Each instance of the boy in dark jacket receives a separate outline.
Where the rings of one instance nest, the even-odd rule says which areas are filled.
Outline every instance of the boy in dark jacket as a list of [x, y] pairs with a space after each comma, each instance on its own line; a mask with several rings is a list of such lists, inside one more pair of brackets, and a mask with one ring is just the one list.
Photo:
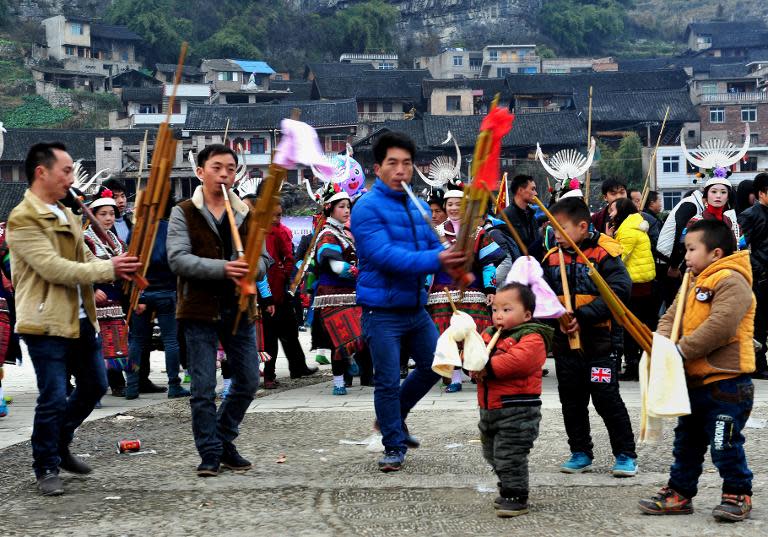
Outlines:
[[493, 328], [489, 328], [482, 336], [487, 345], [496, 329], [503, 331], [484, 370], [472, 374], [478, 385], [478, 401], [480, 408], [480, 427], [484, 456], [498, 476], [500, 496], [494, 501], [497, 517], [512, 517], [528, 513], [528, 455], [538, 435], [541, 412], [542, 368], [552, 341], [553, 331], [551, 327], [531, 321], [535, 306], [535, 295], [528, 286], [513, 282], [497, 291], [493, 306]]
[[[611, 313], [593, 281], [588, 275], [589, 267], [579, 255], [571, 251], [565, 238], [556, 232], [556, 240], [562, 249], [572, 304], [573, 318], [566, 328], [555, 332], [554, 351], [558, 383], [558, 388], [568, 440], [572, 455], [560, 468], [564, 473], [582, 473], [591, 469], [593, 454], [588, 408], [590, 398], [608, 431], [613, 453], [616, 459], [612, 472], [615, 477], [630, 477], [635, 475], [637, 470], [634, 438], [628, 413], [619, 393], [618, 376], [618, 365], [611, 353]], [[621, 301], [629, 300], [632, 282], [620, 257], [621, 248], [618, 242], [603, 234], [589, 231], [590, 215], [586, 205], [580, 198], [566, 198], [553, 206], [550, 211], [572, 241], [577, 244]], [[564, 302], [564, 294], [561, 276], [559, 250], [553, 247], [544, 258], [543, 267], [545, 280]], [[580, 332], [581, 350], [570, 350], [567, 334]]]

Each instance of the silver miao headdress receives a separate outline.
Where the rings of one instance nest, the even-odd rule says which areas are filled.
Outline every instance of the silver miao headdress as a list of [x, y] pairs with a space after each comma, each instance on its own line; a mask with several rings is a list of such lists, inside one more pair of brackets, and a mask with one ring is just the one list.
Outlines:
[[4, 123], [0, 122], [0, 157], [1, 159], [4, 149], [4, 134], [8, 132], [7, 131], [3, 126], [3, 124]]
[[91, 177], [86, 169], [82, 165], [82, 160], [79, 160], [74, 163], [73, 168], [74, 182], [72, 186], [81, 192], [85, 195], [92, 195], [96, 193], [103, 182], [111, 178], [110, 169], [104, 169], [99, 171]]
[[696, 148], [692, 150], [688, 150], [685, 144], [684, 137], [681, 132], [680, 141], [681, 148], [687, 161], [701, 170], [711, 171], [714, 173], [719, 169], [726, 169], [744, 157], [749, 149], [750, 141], [750, 128], [749, 123], [745, 123], [744, 137], [744, 141], [740, 149], [728, 140], [712, 139], [707, 140]]
[[456, 153], [456, 157], [455, 161], [450, 157], [443, 155], [438, 156], [431, 162], [428, 174], [428, 177], [424, 175], [419, 168], [414, 165], [415, 170], [419, 176], [426, 184], [430, 186], [430, 192], [435, 188], [442, 188], [450, 181], [454, 180], [460, 176], [461, 159], [461, 153], [457, 142], [449, 130], [446, 140], [440, 145], [445, 145], [453, 141]]
[[596, 142], [594, 138], [591, 138], [588, 154], [585, 156], [580, 152], [575, 149], [567, 149], [559, 151], [547, 159], [544, 156], [539, 144], [537, 143], [536, 157], [540, 162], [547, 173], [556, 179], [556, 185], [555, 192], [561, 195], [580, 190], [580, 183], [579, 178], [587, 172], [592, 164], [596, 147]]

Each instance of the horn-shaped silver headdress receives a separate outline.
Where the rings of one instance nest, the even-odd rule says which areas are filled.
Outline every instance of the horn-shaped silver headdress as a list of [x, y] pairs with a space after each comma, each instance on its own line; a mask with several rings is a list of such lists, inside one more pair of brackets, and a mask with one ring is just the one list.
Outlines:
[[112, 176], [109, 169], [104, 169], [99, 171], [91, 177], [82, 165], [82, 160], [77, 160], [73, 166], [73, 173], [75, 180], [72, 186], [80, 191], [84, 194], [94, 194], [102, 183], [107, 180]]
[[431, 162], [428, 174], [428, 177], [424, 175], [419, 168], [414, 165], [415, 170], [421, 179], [432, 188], [441, 188], [450, 181], [460, 176], [461, 156], [459, 147], [457, 142], [449, 130], [448, 135], [446, 140], [440, 145], [445, 145], [453, 140], [456, 152], [456, 157], [455, 161], [450, 157], [443, 155], [438, 156]]
[[680, 144], [685, 156], [686, 160], [693, 165], [703, 169], [727, 168], [745, 156], [749, 148], [750, 142], [750, 128], [749, 123], [745, 123], [744, 142], [741, 148], [736, 147], [734, 144], [727, 140], [713, 139], [709, 139], [695, 149], [689, 151], [685, 144], [683, 135], [679, 136], [681, 140]]
[[586, 157], [578, 151], [574, 149], [560, 150], [547, 160], [545, 159], [539, 144], [537, 144], [536, 156], [548, 174], [558, 180], [558, 191], [569, 179], [577, 179], [588, 171], [593, 161], [596, 145], [595, 139], [591, 138], [589, 150]]
[[7, 133], [7, 130], [3, 127], [3, 123], [1, 121], [0, 123], [0, 157], [1, 159], [4, 149], [4, 133]]
[[[322, 194], [325, 188], [325, 184], [329, 182], [337, 183], [341, 183], [349, 177], [351, 168], [351, 160], [350, 160], [354, 153], [353, 149], [348, 142], [346, 145], [346, 152], [345, 167], [341, 169], [336, 168], [336, 173], [329, 177], [319, 171], [315, 165], [310, 165], [310, 168], [315, 177], [319, 178], [324, 184], [319, 190], [318, 193]], [[329, 165], [333, 167], [335, 166], [332, 156], [324, 155], [324, 158]], [[315, 195], [309, 194], [314, 199]]]

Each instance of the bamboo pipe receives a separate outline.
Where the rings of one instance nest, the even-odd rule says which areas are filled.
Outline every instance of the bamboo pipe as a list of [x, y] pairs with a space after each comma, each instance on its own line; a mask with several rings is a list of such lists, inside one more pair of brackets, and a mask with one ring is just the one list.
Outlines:
[[[592, 113], [593, 91], [593, 87], [590, 85], [589, 92], [588, 115], [587, 147], [586, 145], [588, 151], [591, 142], [592, 120]], [[589, 169], [586, 172], [585, 183], [585, 187], [584, 200], [588, 207], [589, 205], [590, 188], [591, 176], [591, 172]]]
[[300, 285], [311, 258], [313, 256], [319, 233], [327, 222], [324, 216], [319, 219], [314, 231], [313, 237], [304, 256], [301, 267], [297, 272], [293, 280], [289, 289], [289, 294], [294, 295], [299, 286]]
[[498, 329], [494, 334], [492, 338], [489, 342], [486, 348], [486, 350], [489, 356], [489, 358], [499, 339], [502, 332], [502, 329]]
[[[564, 305], [566, 310], [566, 314], [560, 317], [560, 323], [563, 328], [567, 330], [567, 326], [573, 318], [572, 300], [568, 282], [565, 262], [563, 252], [561, 248], [558, 249], [561, 281], [563, 292]], [[580, 350], [581, 347], [579, 331], [567, 334], [570, 350]]]
[[673, 343], [677, 343], [679, 341], [681, 334], [682, 317], [684, 312], [686, 298], [691, 276], [690, 270], [686, 270], [682, 282], [678, 295], [676, 309], [671, 332], [671, 336], [670, 338]]
[[448, 299], [448, 301], [451, 307], [454, 314], [458, 312], [458, 310], [453, 300], [449, 289], [445, 288], [444, 291]]
[[224, 199], [225, 209], [228, 219], [231, 231], [232, 239], [239, 259], [244, 258], [244, 251], [241, 239], [229, 197], [226, 185], [221, 184], [221, 188]]
[[670, 113], [670, 107], [668, 106], [665, 113], [664, 119], [661, 126], [654, 151], [650, 158], [648, 171], [642, 192], [641, 203], [641, 210], [644, 207], [650, 192], [650, 178], [655, 166], [658, 151], [666, 123]]

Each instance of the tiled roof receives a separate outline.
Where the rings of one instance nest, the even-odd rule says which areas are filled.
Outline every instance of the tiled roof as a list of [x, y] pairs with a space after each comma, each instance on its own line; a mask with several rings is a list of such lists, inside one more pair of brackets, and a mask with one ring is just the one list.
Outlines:
[[345, 77], [358, 75], [364, 71], [373, 69], [373, 64], [369, 63], [351, 63], [333, 62], [331, 63], [311, 63], [306, 65], [305, 72], [305, 77], [310, 72], [319, 78], [336, 77]]
[[141, 41], [142, 38], [125, 26], [111, 25], [96, 23], [91, 23], [91, 37], [115, 40], [132, 41]]
[[748, 70], [745, 63], [729, 63], [731, 64], [717, 65], [713, 65], [710, 70], [710, 79], [739, 78], [744, 77], [748, 75]]
[[[587, 135], [585, 122], [574, 112], [553, 112], [547, 113], [517, 115], [512, 129], [502, 142], [504, 149], [518, 149], [533, 148], [538, 144], [557, 148], [584, 145]], [[474, 148], [483, 116], [443, 116], [425, 115], [422, 120], [408, 120], [386, 121], [375, 134], [357, 142], [365, 145], [370, 143], [377, 133], [384, 130], [405, 132], [414, 140], [420, 149], [439, 149], [449, 130], [461, 148], [469, 149]]]
[[202, 70], [204, 68], [208, 70], [230, 72], [242, 72], [243, 70], [239, 65], [232, 61], [227, 59], [208, 59], [202, 61], [201, 68]]
[[231, 130], [244, 130], [279, 129], [281, 120], [290, 117], [293, 109], [298, 107], [301, 111], [301, 120], [315, 127], [357, 126], [357, 107], [355, 101], [351, 100], [324, 101], [283, 102], [270, 104], [216, 105], [189, 105], [184, 130], [197, 131], [223, 131], [229, 118]]
[[300, 101], [311, 100], [312, 86], [312, 82], [297, 80], [299, 81], [291, 80], [269, 80], [269, 90], [290, 91], [293, 93], [283, 100], [289, 100]]
[[478, 79], [423, 79], [422, 84], [423, 98], [429, 99], [434, 89], [442, 88], [482, 90], [484, 97], [492, 96], [498, 93], [502, 94], [500, 98], [502, 102], [508, 101], [511, 97], [508, 87], [504, 78], [482, 78]]
[[[679, 90], [644, 91], [602, 92], [593, 93], [592, 117], [594, 122], [620, 122], [634, 125], [640, 122], [661, 122], [665, 116], [666, 108], [670, 107], [669, 122], [699, 121], [699, 115], [691, 101], [689, 92], [685, 89]], [[576, 108], [581, 111], [583, 117], [587, 117], [588, 111], [588, 92], [579, 92], [573, 97]]]
[[123, 102], [136, 101], [151, 103], [162, 102], [164, 93], [164, 87], [162, 86], [135, 88], [123, 88], [121, 97]]
[[520, 94], [524, 95], [535, 94], [571, 94], [575, 91], [588, 90], [591, 85], [595, 91], [633, 91], [679, 89], [687, 86], [688, 76], [682, 69], [670, 69], [666, 70], [628, 71], [558, 74], [511, 74], [506, 77], [507, 84], [513, 95]]
[[757, 31], [766, 29], [764, 24], [758, 21], [740, 20], [738, 21], [714, 21], [694, 22], [690, 23], [686, 29], [685, 38], [687, 39], [690, 33], [714, 35], [724, 33], [731, 33], [737, 35], [742, 32]]
[[[157, 63], [155, 66], [156, 71], [164, 73], [175, 73], [177, 66], [174, 64], [165, 64]], [[202, 73], [198, 67], [184, 65], [183, 70], [183, 75], [190, 76], [198, 76], [202, 74]]]
[[95, 78], [105, 78], [108, 76], [105, 74], [90, 72], [86, 72], [74, 71], [66, 69], [40, 66], [34, 66], [31, 70], [38, 71], [44, 73], [54, 74], [59, 75], [66, 75], [86, 77]]
[[727, 48], [762, 47], [768, 46], [768, 30], [763, 29], [758, 31], [747, 31], [741, 30], [733, 33], [712, 34], [712, 48], [718, 49]]
[[421, 101], [421, 83], [430, 73], [426, 70], [365, 70], [354, 76], [344, 77], [318, 77], [314, 80], [318, 99], [334, 99], [353, 98], [359, 100], [403, 100], [415, 103]]
[[[134, 145], [139, 144], [143, 141], [144, 129], [99, 130], [95, 129], [67, 130], [59, 129], [9, 129], [4, 138], [4, 151], [0, 161], [7, 162], [20, 162], [24, 160], [30, 147], [36, 143], [47, 141], [60, 141], [66, 145], [68, 151], [74, 160], [82, 159], [87, 162], [95, 162], [95, 138], [103, 137], [121, 138], [124, 143]], [[153, 138], [152, 131], [149, 139]]]
[[0, 182], [0, 222], [6, 222], [11, 211], [23, 198], [24, 193], [28, 186], [26, 181], [22, 178], [21, 182]]

